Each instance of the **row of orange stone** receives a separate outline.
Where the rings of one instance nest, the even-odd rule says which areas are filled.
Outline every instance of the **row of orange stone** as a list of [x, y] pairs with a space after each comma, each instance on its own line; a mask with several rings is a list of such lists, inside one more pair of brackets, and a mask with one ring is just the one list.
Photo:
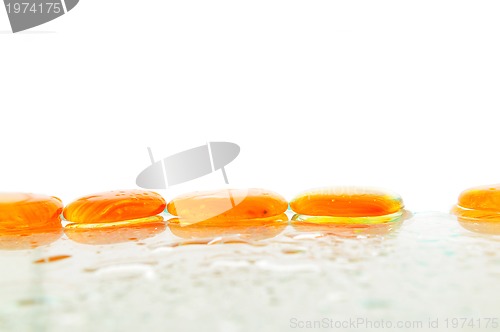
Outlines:
[[[171, 221], [189, 224], [202, 221], [225, 222], [232, 224], [248, 220], [277, 221], [289, 207], [298, 215], [333, 217], [325, 220], [334, 222], [348, 218], [356, 219], [359, 223], [370, 222], [370, 218], [379, 218], [377, 223], [389, 220], [379, 217], [390, 216], [400, 216], [405, 209], [401, 196], [384, 190], [361, 187], [332, 187], [306, 191], [298, 195], [289, 203], [280, 195], [274, 192], [262, 189], [226, 189], [207, 192], [197, 192], [176, 197], [167, 204], [164, 198], [156, 192], [141, 190], [125, 190], [100, 193], [79, 198], [63, 208], [62, 201], [58, 197], [21, 193], [0, 193], [0, 230], [37, 229], [51, 227], [61, 223], [60, 214], [71, 224], [65, 227], [101, 227], [111, 223], [128, 223], [153, 222], [158, 220], [157, 216], [167, 208], [168, 212], [177, 217]], [[461, 217], [492, 221], [499, 220], [500, 206], [500, 186], [486, 186], [473, 188], [465, 191], [460, 195], [458, 204], [454, 207], [453, 212]]]
[[173, 238], [168, 237], [169, 241], [151, 245], [153, 249], [157, 247], [174, 247], [193, 244], [212, 244], [243, 243], [259, 245], [257, 241], [278, 237], [290, 225], [291, 229], [286, 235], [292, 238], [300, 238], [304, 232], [313, 232], [317, 238], [329, 235], [333, 235], [341, 237], [353, 238], [361, 236], [366, 237], [386, 235], [396, 230], [401, 226], [402, 222], [394, 222], [382, 224], [368, 225], [314, 224], [297, 221], [288, 222], [286, 214], [277, 221], [262, 221], [248, 220], [229, 225], [206, 222], [202, 222], [186, 225], [176, 222], [164, 222], [162, 217], [148, 222], [135, 224], [131, 223], [109, 227], [85, 228], [64, 227], [60, 224], [56, 227], [32, 230], [28, 230], [13, 232], [0, 232], [0, 250], [21, 250], [30, 249], [50, 244], [60, 239], [64, 233], [69, 240], [74, 242], [89, 245], [101, 245], [134, 242], [138, 245], [144, 245], [146, 239], [166, 232], [173, 234]]

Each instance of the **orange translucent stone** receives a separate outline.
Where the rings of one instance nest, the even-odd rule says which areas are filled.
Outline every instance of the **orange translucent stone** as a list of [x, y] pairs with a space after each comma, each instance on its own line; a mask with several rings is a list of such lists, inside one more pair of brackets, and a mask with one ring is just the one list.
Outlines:
[[484, 186], [476, 187], [466, 190], [460, 194], [458, 204], [452, 208], [452, 212], [459, 217], [462, 218], [476, 219], [484, 221], [500, 221], [500, 185], [493, 185], [489, 186]]
[[63, 209], [63, 204], [59, 198], [50, 196], [28, 193], [0, 193], [0, 233], [12, 231], [29, 230], [33, 230], [61, 228], [60, 215]]
[[200, 220], [210, 219], [216, 217], [222, 220], [226, 220], [239, 219], [240, 220], [271, 217], [279, 215], [285, 212], [288, 207], [287, 201], [279, 194], [263, 189], [226, 189], [213, 191], [198, 192], [182, 195], [174, 199], [168, 203], [167, 208], [170, 213], [183, 219]]
[[165, 210], [166, 203], [162, 196], [157, 193], [151, 191], [137, 190], [120, 190], [100, 193], [79, 198], [68, 205], [64, 209], [63, 214], [66, 220], [75, 223], [104, 223], [131, 220], [154, 216]]
[[293, 211], [299, 214], [314, 216], [353, 217], [374, 217], [388, 215], [400, 212], [404, 207], [402, 199], [399, 195], [377, 189], [358, 187], [330, 187], [310, 190], [302, 193], [297, 196], [290, 202], [290, 206]]

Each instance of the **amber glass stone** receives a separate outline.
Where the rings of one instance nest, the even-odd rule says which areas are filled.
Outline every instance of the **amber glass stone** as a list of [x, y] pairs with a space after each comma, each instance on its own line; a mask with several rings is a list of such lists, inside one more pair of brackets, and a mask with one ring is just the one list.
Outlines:
[[458, 200], [458, 204], [452, 208], [452, 213], [456, 215], [460, 218], [471, 219], [475, 219], [478, 221], [495, 221], [500, 222], [500, 185], [481, 186], [468, 189], [461, 193]]
[[310, 190], [302, 193], [295, 197], [290, 203], [291, 209], [298, 214], [313, 216], [352, 217], [377, 217], [401, 213], [404, 207], [403, 202], [400, 196], [394, 193], [377, 189], [361, 187], [329, 187]]
[[68, 205], [64, 209], [63, 214], [66, 220], [75, 223], [105, 223], [139, 219], [154, 216], [165, 210], [166, 203], [162, 196], [155, 192], [142, 190], [120, 190], [100, 193], [79, 198]]
[[59, 198], [50, 196], [28, 193], [0, 193], [0, 232], [27, 230], [33, 230], [61, 228], [60, 215], [63, 209], [63, 204]]
[[230, 220], [235, 219], [242, 220], [271, 217], [280, 215], [286, 211], [288, 207], [287, 201], [280, 195], [271, 191], [260, 189], [224, 189], [220, 190], [201, 192], [196, 192], [179, 196], [168, 203], [167, 209], [171, 214], [184, 219], [193, 220], [206, 220], [216, 217], [222, 220]]

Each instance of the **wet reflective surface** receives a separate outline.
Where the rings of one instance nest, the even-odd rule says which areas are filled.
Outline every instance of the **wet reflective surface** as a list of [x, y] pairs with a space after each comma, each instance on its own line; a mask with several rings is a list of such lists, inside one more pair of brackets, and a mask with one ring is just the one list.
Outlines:
[[178, 218], [171, 218], [169, 221], [169, 229], [175, 236], [186, 239], [208, 239], [209, 242], [219, 238], [224, 239], [259, 240], [273, 238], [280, 234], [288, 226], [288, 216], [284, 213], [274, 217], [244, 220], [230, 221], [218, 218], [214, 218], [195, 223], [189, 220], [185, 221]]
[[[65, 235], [71, 240], [79, 243], [92, 245], [121, 243], [146, 239], [152, 237], [165, 231], [166, 226], [161, 215], [149, 218], [143, 218], [146, 220], [138, 223], [128, 223], [120, 222], [108, 224], [105, 224], [108, 227], [74, 227], [80, 224], [73, 224], [67, 225], [64, 229]], [[84, 224], [88, 226], [102, 226], [103, 224]]]
[[[500, 316], [500, 235], [465, 228], [452, 216], [442, 213], [416, 213], [411, 219], [387, 224], [365, 225], [331, 225], [311, 224], [295, 221], [288, 225], [269, 223], [271, 231], [259, 231], [251, 225], [223, 235], [214, 225], [187, 225], [183, 228], [180, 223], [150, 229], [145, 235], [130, 229], [117, 229], [123, 236], [115, 243], [99, 241], [74, 241], [66, 233], [33, 249], [0, 250], [0, 331], [167, 331], [297, 331], [292, 322], [329, 319], [344, 320], [361, 318], [371, 319], [424, 321], [424, 328], [414, 329], [420, 331], [437, 331], [426, 326], [428, 319], [461, 317], [480, 318]], [[491, 331], [496, 329], [466, 327], [459, 329], [445, 329], [442, 324], [439, 330], [462, 331]], [[97, 238], [107, 238], [101, 233]]]

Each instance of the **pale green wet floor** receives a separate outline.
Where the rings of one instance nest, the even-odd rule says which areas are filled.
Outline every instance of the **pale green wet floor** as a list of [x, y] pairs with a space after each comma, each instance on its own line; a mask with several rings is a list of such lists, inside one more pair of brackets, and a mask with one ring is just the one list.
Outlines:
[[[300, 233], [289, 226], [277, 237], [248, 244], [174, 245], [181, 240], [167, 231], [143, 241], [99, 246], [78, 244], [64, 237], [50, 245], [32, 250], [0, 251], [0, 332], [60, 331], [289, 331], [336, 330], [367, 331], [366, 324], [411, 324], [413, 328], [391, 328], [408, 331], [500, 331], [500, 327], [494, 328], [495, 319], [500, 325], [500, 236], [475, 233], [462, 228], [454, 218], [444, 213], [418, 213], [391, 233], [372, 237], [345, 238], [320, 232]], [[55, 255], [71, 255], [69, 259], [43, 264], [33, 264], [34, 260]], [[326, 324], [323, 329], [302, 329], [298, 327], [317, 321]], [[438, 324], [438, 328], [429, 328], [429, 319]], [[462, 327], [463, 322], [453, 318], [468, 318], [467, 324]], [[344, 324], [345, 329], [335, 328], [335, 324]]]

